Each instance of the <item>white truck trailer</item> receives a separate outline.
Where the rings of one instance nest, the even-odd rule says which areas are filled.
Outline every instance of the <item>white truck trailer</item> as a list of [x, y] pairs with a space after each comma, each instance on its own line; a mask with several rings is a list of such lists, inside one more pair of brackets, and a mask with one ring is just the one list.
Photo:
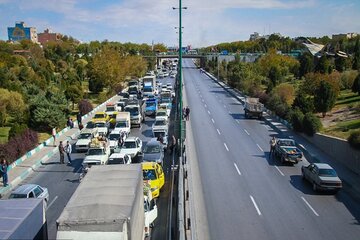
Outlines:
[[24, 240], [31, 239], [48, 239], [47, 226], [45, 211], [44, 200], [32, 198], [33, 199], [18, 199], [0, 200], [0, 239], [20, 239]]
[[107, 240], [143, 240], [145, 237], [145, 221], [144, 206], [143, 183], [143, 177], [141, 164], [92, 166], [74, 193], [66, 206], [57, 221], [57, 239], [68, 239]]

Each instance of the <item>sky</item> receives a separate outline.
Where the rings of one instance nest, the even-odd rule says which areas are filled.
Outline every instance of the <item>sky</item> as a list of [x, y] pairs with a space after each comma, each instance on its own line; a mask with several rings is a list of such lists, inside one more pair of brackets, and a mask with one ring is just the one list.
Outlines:
[[[194, 47], [205, 47], [223, 42], [242, 41], [249, 39], [250, 34], [257, 32], [261, 34], [278, 33], [288, 37], [311, 36], [318, 37], [341, 33], [356, 32], [360, 33], [360, 0], [182, 0], [182, 6], [188, 8], [182, 11], [183, 39], [183, 45], [190, 45]], [[175, 27], [179, 25], [179, 10], [172, 7], [179, 7], [179, 0], [0, 0], [0, 40], [8, 40], [7, 27], [14, 26], [16, 21], [24, 21], [27, 26], [36, 27], [38, 33], [42, 32], [47, 28], [59, 33], [71, 36], [83, 42], [87, 42], [95, 40], [104, 41], [102, 40], [139, 43], [163, 43], [168, 46], [177, 46], [179, 36]]]

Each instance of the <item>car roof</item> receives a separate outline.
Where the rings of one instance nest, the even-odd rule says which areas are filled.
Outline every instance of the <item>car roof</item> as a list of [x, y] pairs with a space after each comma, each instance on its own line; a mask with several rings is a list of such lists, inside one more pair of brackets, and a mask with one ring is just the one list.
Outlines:
[[85, 128], [81, 130], [80, 134], [86, 133], [84, 134], [92, 133], [97, 130], [95, 130], [96, 128], [91, 129]]
[[133, 141], [137, 140], [137, 137], [130, 137], [132, 136], [128, 137], [125, 139], [125, 142], [129, 141]]
[[161, 112], [165, 112], [166, 114], [167, 111], [163, 109], [158, 109], [156, 113]]
[[128, 154], [120, 153], [114, 153], [110, 155], [109, 159], [112, 158], [124, 158], [125, 154], [126, 155]]
[[155, 169], [157, 163], [151, 162], [142, 162], [142, 169], [145, 170], [151, 169]]
[[107, 114], [104, 112], [97, 112], [94, 114]]
[[320, 169], [333, 169], [329, 164], [323, 163], [314, 163], [314, 165], [318, 167]]
[[161, 145], [161, 144], [158, 140], [157, 142], [157, 138], [152, 138], [151, 140], [147, 142], [146, 146], [151, 145]]
[[111, 131], [110, 134], [120, 134], [121, 132], [121, 130], [119, 129], [115, 129]]
[[33, 184], [26, 184], [19, 186], [19, 187], [12, 191], [12, 193], [19, 194], [26, 194], [28, 193], [33, 189], [39, 185]]

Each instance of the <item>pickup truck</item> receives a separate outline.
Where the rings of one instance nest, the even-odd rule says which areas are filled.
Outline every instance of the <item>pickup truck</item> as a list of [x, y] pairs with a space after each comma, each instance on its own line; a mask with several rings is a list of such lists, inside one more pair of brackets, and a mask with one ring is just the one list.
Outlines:
[[91, 141], [89, 149], [83, 162], [83, 166], [86, 167], [89, 165], [103, 165], [107, 164], [111, 151], [110, 150], [110, 146], [107, 141], [100, 141], [96, 138], [95, 138]]
[[142, 149], [142, 140], [141, 140], [137, 137], [128, 137], [124, 142], [124, 143], [120, 151], [120, 153], [129, 155], [132, 159], [133, 158], [137, 156], [141, 153]]
[[275, 147], [275, 156], [279, 158], [281, 162], [282, 163], [286, 163], [295, 164], [302, 160], [303, 155], [302, 151], [297, 148], [296, 145], [295, 141], [291, 139], [277, 139]]
[[154, 115], [155, 115], [158, 107], [158, 102], [156, 98], [152, 98], [154, 99], [147, 99], [145, 103], [145, 115], [149, 116]]

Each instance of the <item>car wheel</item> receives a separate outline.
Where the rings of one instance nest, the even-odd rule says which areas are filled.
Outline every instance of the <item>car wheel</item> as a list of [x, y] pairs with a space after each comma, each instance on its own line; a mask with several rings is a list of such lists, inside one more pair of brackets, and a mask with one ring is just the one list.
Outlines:
[[44, 199], [44, 207], [46, 211], [47, 209], [47, 205], [48, 207], [47, 201], [48, 200]]
[[316, 192], [318, 190], [317, 186], [315, 182], [313, 182], [313, 190]]
[[305, 180], [306, 178], [304, 172], [302, 170], [302, 179]]

